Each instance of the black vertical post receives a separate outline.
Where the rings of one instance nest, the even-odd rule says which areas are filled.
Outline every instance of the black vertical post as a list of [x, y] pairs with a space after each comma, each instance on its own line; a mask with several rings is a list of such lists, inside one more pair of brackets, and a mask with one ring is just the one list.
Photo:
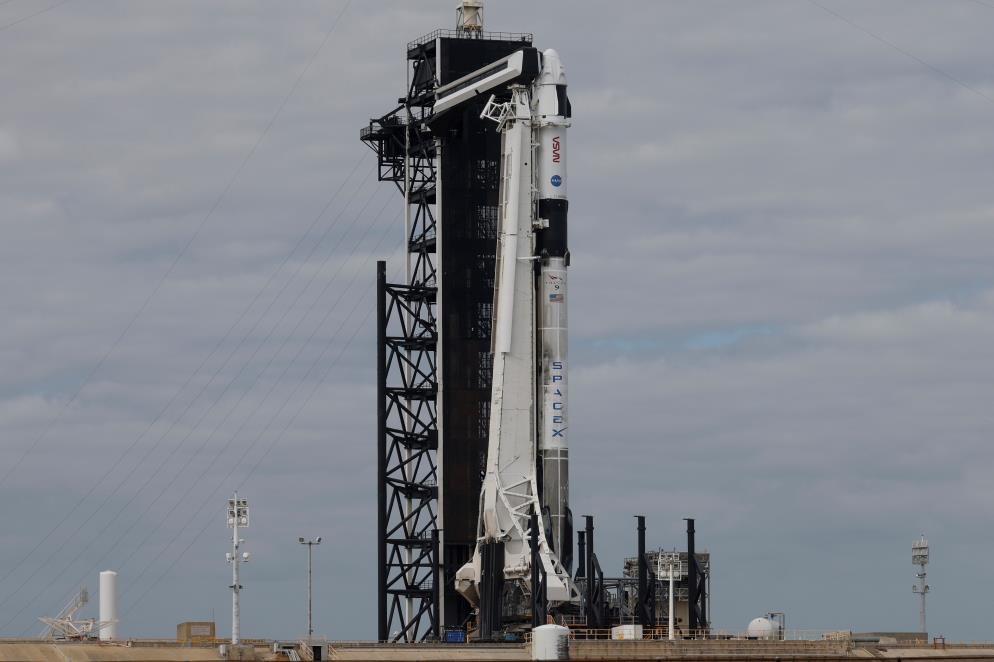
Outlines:
[[547, 617], [547, 592], [544, 569], [542, 565], [539, 547], [539, 538], [538, 519], [537, 514], [532, 513], [529, 522], [529, 543], [531, 555], [532, 620], [532, 627], [535, 628], [545, 624]]
[[535, 628], [542, 624], [539, 620], [540, 615], [537, 608], [539, 604], [538, 593], [540, 586], [539, 570], [540, 558], [538, 548], [538, 519], [536, 513], [531, 513], [529, 520], [529, 540], [531, 572], [532, 610], [532, 627]]
[[432, 633], [435, 640], [440, 640], [440, 623], [441, 619], [440, 604], [440, 592], [441, 588], [440, 581], [440, 531], [435, 527], [432, 531], [432, 594], [433, 607], [431, 621]]
[[593, 531], [594, 529], [592, 516], [585, 516], [585, 521], [586, 543], [587, 547], [586, 554], [586, 565], [585, 574], [587, 581], [587, 593], [588, 607], [593, 598], [594, 580], [593, 564], [594, 552], [594, 548]]
[[639, 623], [646, 625], [643, 614], [647, 588], [647, 571], [645, 559], [645, 516], [636, 516], [637, 522], [637, 537], [638, 605]]
[[586, 568], [586, 554], [585, 550], [586, 546], [585, 541], [585, 531], [577, 531], [578, 540], [577, 544], [578, 560], [576, 574], [576, 578], [578, 579], [585, 576]]
[[592, 516], [584, 516], [585, 522], [586, 544], [586, 567], [585, 571], [586, 585], [585, 614], [588, 628], [594, 627], [598, 627], [596, 615], [596, 578], [594, 570], [594, 542], [593, 533], [594, 529]]
[[478, 631], [480, 641], [491, 641], [502, 628], [503, 592], [505, 554], [504, 543], [495, 541], [481, 544], [481, 575]]
[[695, 534], [694, 519], [686, 517], [687, 527], [688, 593], [688, 628], [691, 632], [691, 636], [696, 636], [696, 631], [699, 627], [698, 600], [698, 571], [694, 546], [695, 542]]
[[385, 641], [389, 638], [388, 623], [387, 574], [387, 487], [386, 476], [387, 454], [386, 424], [387, 408], [386, 382], [387, 378], [386, 362], [387, 352], [386, 340], [387, 324], [386, 293], [386, 261], [377, 261], [377, 419], [377, 501], [378, 505], [377, 520], [378, 586], [378, 640]]
[[645, 545], [645, 516], [636, 516], [637, 522], [638, 585], [637, 608], [637, 618], [639, 623], [646, 627], [653, 627], [655, 623], [654, 602], [655, 585], [649, 586], [649, 571]]

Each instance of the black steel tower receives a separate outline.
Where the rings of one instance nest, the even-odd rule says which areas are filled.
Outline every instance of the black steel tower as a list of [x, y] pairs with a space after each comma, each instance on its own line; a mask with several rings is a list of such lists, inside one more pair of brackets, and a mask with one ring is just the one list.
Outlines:
[[453, 589], [454, 574], [471, 556], [476, 541], [479, 496], [486, 458], [491, 380], [490, 345], [499, 198], [500, 135], [480, 119], [483, 101], [468, 104], [435, 135], [428, 126], [436, 88], [531, 44], [531, 34], [438, 30], [407, 45], [408, 87], [397, 106], [362, 129], [360, 136], [377, 154], [380, 180], [394, 182], [404, 197], [408, 279], [402, 284], [387, 283], [382, 263], [378, 268], [378, 594], [378, 636], [383, 640], [417, 641], [437, 637], [442, 626], [459, 626], [469, 615], [469, 606]]

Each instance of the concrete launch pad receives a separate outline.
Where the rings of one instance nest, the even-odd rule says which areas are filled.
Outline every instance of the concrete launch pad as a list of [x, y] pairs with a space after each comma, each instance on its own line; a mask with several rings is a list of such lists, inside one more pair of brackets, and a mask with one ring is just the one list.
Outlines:
[[[824, 661], [849, 659], [946, 660], [973, 660], [994, 659], [994, 644], [949, 644], [940, 649], [929, 645], [893, 647], [882, 646], [860, 647], [841, 641], [671, 641], [649, 640], [633, 641], [599, 640], [599, 641], [570, 641], [569, 659], [594, 661], [635, 660], [754, 661], [784, 662], [788, 660]], [[462, 660], [475, 662], [532, 659], [530, 646], [526, 644], [466, 645], [431, 645], [349, 644], [329, 647], [327, 659], [372, 662], [428, 660]]]
[[[785, 662], [789, 660], [826, 661], [853, 659], [929, 660], [994, 660], [994, 643], [973, 643], [866, 645], [844, 640], [790, 641], [717, 640], [570, 640], [569, 659], [590, 661], [643, 660], [681, 660], [727, 662]], [[47, 641], [0, 641], [0, 661], [51, 662], [83, 662], [116, 661], [165, 662], [235, 659], [258, 660], [290, 660], [287, 652], [273, 653], [273, 641], [259, 641], [243, 648], [239, 656], [224, 658], [215, 645], [192, 646], [160, 641], [134, 641], [111, 644], [95, 642], [64, 643]], [[362, 662], [449, 661], [478, 662], [499, 662], [532, 659], [530, 643], [484, 644], [388, 644], [372, 642], [322, 642], [321, 659]], [[302, 644], [295, 649], [300, 660], [314, 660], [309, 648]]]

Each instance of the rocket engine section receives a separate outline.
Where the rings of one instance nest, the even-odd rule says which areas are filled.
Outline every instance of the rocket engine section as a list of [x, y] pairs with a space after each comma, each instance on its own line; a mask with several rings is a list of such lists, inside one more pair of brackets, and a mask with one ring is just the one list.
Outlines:
[[[502, 138], [500, 224], [493, 324], [493, 370], [487, 463], [480, 501], [479, 536], [472, 560], [457, 572], [456, 589], [482, 611], [499, 608], [499, 595], [506, 580], [532, 594], [530, 536], [538, 536], [538, 556], [545, 576], [546, 598], [552, 605], [578, 602], [579, 595], [568, 571], [572, 563], [572, 525], [569, 507], [568, 467], [567, 272], [567, 208], [566, 131], [571, 113], [566, 93], [566, 77], [558, 54], [552, 49], [531, 55], [539, 64], [529, 71], [528, 53], [523, 51], [439, 90], [434, 112], [443, 113], [468, 98], [502, 85], [512, 93], [510, 101], [498, 103], [492, 95], [482, 115], [497, 122]], [[539, 521], [538, 531], [531, 531], [527, 524], [533, 513]]]

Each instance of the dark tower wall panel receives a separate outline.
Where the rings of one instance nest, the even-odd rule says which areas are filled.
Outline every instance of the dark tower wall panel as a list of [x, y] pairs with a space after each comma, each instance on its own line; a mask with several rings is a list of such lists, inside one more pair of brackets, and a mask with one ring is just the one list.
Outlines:
[[444, 85], [531, 44], [531, 38], [525, 38], [514, 40], [447, 38], [439, 39], [441, 46], [439, 53], [439, 85]]
[[411, 217], [407, 251], [411, 267], [404, 284], [386, 283], [382, 266], [378, 271], [378, 458], [379, 637], [412, 642], [438, 638], [441, 626], [460, 627], [469, 615], [468, 603], [453, 590], [454, 573], [469, 559], [475, 547], [479, 499], [487, 447], [492, 361], [490, 351], [499, 191], [500, 136], [491, 122], [479, 119], [482, 101], [434, 135], [429, 125], [436, 88], [531, 44], [531, 35], [503, 33], [470, 33], [440, 30], [407, 44], [408, 90], [395, 107], [360, 130], [360, 138], [376, 152], [379, 180], [392, 182], [406, 198]]
[[[439, 329], [441, 426], [440, 463], [441, 468], [440, 503], [443, 526], [443, 557], [445, 582], [442, 621], [445, 626], [459, 626], [469, 614], [468, 603], [453, 590], [454, 573], [469, 559], [476, 542], [480, 491], [486, 460], [492, 367], [491, 340], [499, 198], [500, 136], [492, 122], [479, 118], [485, 100], [464, 109], [459, 121], [453, 122], [445, 135], [437, 136], [441, 144], [438, 168], [439, 279]], [[440, 38], [437, 49], [439, 85], [449, 82], [531, 44], [527, 41]]]

